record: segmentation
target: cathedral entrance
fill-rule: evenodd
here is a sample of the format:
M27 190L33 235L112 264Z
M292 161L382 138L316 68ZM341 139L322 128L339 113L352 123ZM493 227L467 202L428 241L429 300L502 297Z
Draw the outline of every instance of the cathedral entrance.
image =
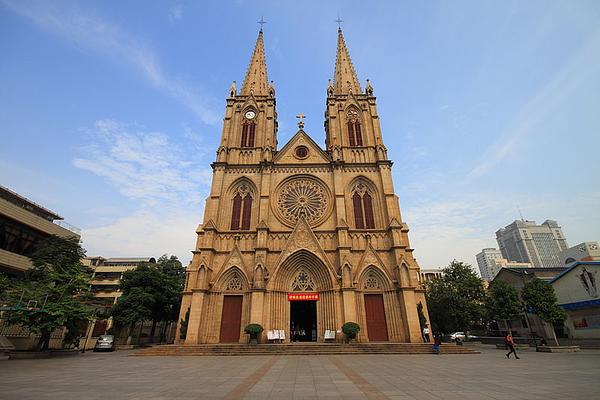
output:
M221 317L220 340L221 343L235 343L239 342L240 338L241 321L243 296L239 295L235 295L233 296L229 295L224 297L223 302L222 317Z
M368 336L370 342L381 341L388 341L387 325L384 306L383 295L379 294L365 294L364 299Z
M292 342L317 342L317 309L316 305L317 301L290 301L290 337Z

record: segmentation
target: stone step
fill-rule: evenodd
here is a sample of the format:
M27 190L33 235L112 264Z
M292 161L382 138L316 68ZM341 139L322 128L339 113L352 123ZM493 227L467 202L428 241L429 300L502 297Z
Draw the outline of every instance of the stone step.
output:
M431 345L416 343L376 343L370 344L364 343L348 345L344 344L335 344L314 343L310 344L261 344L257 345L237 344L213 344L191 345L170 345L156 346L140 350L132 355L137 356L195 356L218 355L321 355L350 354L432 354ZM441 347L441 354L478 354L474 349L462 346L449 345Z

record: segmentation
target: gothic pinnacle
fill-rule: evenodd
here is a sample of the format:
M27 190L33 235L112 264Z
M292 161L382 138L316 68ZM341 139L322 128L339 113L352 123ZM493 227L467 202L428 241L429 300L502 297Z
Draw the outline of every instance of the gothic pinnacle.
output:
M336 62L335 66L334 75L333 88L335 94L348 94L351 92L355 94L360 94L361 90L359 82L349 54L349 52L346 46L341 28L338 28L338 36Z
M265 54L264 47L262 26L261 26L253 53L250 62L240 94L244 96L250 95L251 93L255 95L268 95L269 89L267 75L267 69L265 59Z

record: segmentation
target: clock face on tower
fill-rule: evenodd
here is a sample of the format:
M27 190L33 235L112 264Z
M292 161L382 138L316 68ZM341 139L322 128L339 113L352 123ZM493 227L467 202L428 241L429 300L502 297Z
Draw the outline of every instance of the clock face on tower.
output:
M245 113L245 118L250 120L255 118L256 115L255 112L250 110Z

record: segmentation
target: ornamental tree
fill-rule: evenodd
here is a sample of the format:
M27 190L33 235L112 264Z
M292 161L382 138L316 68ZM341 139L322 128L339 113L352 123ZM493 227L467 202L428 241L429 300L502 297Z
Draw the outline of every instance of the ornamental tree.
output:
M427 283L426 290L427 303L432 327L436 332L448 333L456 331L468 331L474 326L480 323L484 314L484 308L483 303L485 294L482 280L475 272L471 265L453 260L450 265L442 270L443 274Z
M511 328L512 330L511 321L520 317L523 313L523 306L520 300L517 290L504 281L495 281L490 287L485 298L485 307L489 318L496 321L503 320L507 321L510 330Z
M90 291L90 283L91 271L79 261L85 256L85 251L81 246L77 237L65 238L53 235L47 238L38 244L36 250L29 256L34 267L26 272L25 279L15 280L5 295L7 303L11 305L11 310L4 314L9 323L21 325L33 333L40 334L39 342L35 345L36 350L44 350L48 349L51 333L61 327L69 327L69 338L77 337L76 329L80 329L91 319L94 309L90 306L93 296Z
M528 309L537 315L544 322L551 325L551 329L554 340L558 347L559 343L553 327L555 323L563 322L566 317L566 313L557 303L557 299L552 285L538 278L534 278L525 285L521 293L522 298Z

